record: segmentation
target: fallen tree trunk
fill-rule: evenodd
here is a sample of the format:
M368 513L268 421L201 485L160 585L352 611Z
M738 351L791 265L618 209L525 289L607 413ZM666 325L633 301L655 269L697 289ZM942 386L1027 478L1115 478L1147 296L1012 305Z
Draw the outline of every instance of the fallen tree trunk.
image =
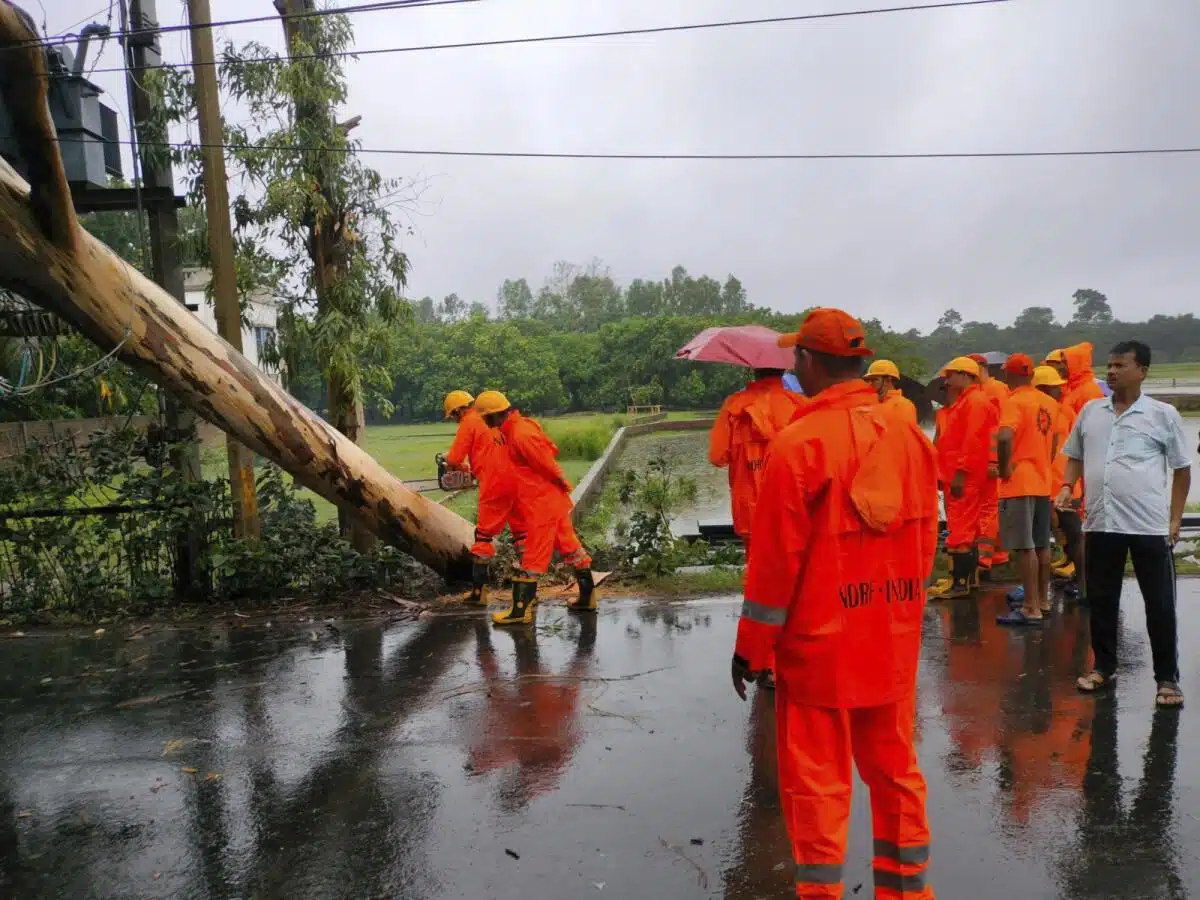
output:
M296 481L354 514L383 540L406 551L442 574L458 576L468 567L473 528L465 519L412 491L365 452L302 405L204 325L176 300L78 226L46 98L48 83L44 52L25 13L0 0L0 90L12 121L23 159L28 161L31 186L0 159L0 285L61 316L107 352L116 348L119 358L166 387L207 420L292 474Z

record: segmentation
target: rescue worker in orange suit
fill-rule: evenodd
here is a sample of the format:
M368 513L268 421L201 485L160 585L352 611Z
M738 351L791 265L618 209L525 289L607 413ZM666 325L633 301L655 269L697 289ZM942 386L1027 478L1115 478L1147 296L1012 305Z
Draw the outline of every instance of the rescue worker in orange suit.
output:
M900 373L896 364L888 360L875 360L868 369L865 379L877 392L881 403L886 411L894 413L915 425L919 421L915 405L905 397L899 388Z
M753 518L762 478L762 468L770 441L788 424L807 399L785 387L782 380L783 370L762 369L754 371L754 380L745 388L727 398L718 414L709 438L709 461L715 467L728 469L734 531L744 543L747 561L750 553ZM771 669L763 674L762 687L772 687Z
M934 897L926 879L931 839L926 816L926 787L914 750L915 696L926 578L931 574L937 543L937 458L933 447L918 427L882 412L876 392L861 379L863 360L871 354L862 325L840 309L818 308L807 315L798 333L781 337L781 344L796 347L796 373L810 402L772 444L755 519L755 536L731 671L735 691L745 699L745 682L760 671L773 651L777 660L776 727L781 800L794 854L796 897L841 898L854 764L869 789L873 815L875 899Z
M978 568L981 575L986 578L993 568L1007 564L1010 556L1000 542L1000 529L998 483L994 469L993 477L985 494L982 510L980 553ZM986 357L981 354L970 354L969 358L979 366L979 384L981 391L994 403L998 415L1010 392L1007 384L1002 380L992 377ZM995 443L997 435L992 433L992 463L996 461Z
M1061 537L1067 565L1067 569L1059 569L1059 573L1074 580L1064 588L1065 595L1081 598L1083 593L1082 536L1082 519L1080 511L1083 499L1082 483L1077 483L1072 495L1071 508L1052 510ZM1033 385L1058 403L1058 408L1055 429L1058 450L1052 463L1053 475L1051 497L1056 498L1064 482L1067 460L1062 450L1078 416L1061 401L1066 383L1054 367L1046 365L1035 368Z
M939 472L943 485L948 533L946 548L952 559L951 584L943 596L950 598L968 596L971 591L980 553L979 544L986 539L981 529L983 506L993 483L992 438L999 422L999 411L978 386L978 365L966 356L950 361L941 373L946 381L949 402L938 437Z
M1096 381L1092 366L1093 345L1087 341L1067 348L1053 351L1047 356L1046 363L1054 367L1067 382L1061 402L1076 418L1088 402L1103 398L1103 392ZM1074 566L1076 577L1084 570L1085 542L1081 540L1079 544L1079 554ZM1080 590L1084 590L1084 583L1079 581ZM1065 574L1060 570L1057 574Z
M510 527L514 543L519 549L526 537L516 507L516 491L503 439L499 432L488 427L479 412L473 408L474 399L467 391L457 390L448 393L444 401L445 418L458 422L456 435L446 456L446 463L452 468L471 471L478 482L478 507L473 546L472 589L465 599L468 604L483 606L487 604L486 592L490 564L495 556L494 539L502 533L506 525Z
M1055 428L1059 404L1033 386L1034 369L1033 360L1024 353L1010 355L1004 366L1014 388L1002 407L998 443L1002 531L1007 543L1017 555L1024 592L1024 605L996 619L1002 625L1039 625L1050 610L1049 584L1050 580L1051 492L1053 480L1052 461L1059 447Z
M1055 368L1067 382L1062 401L1076 416L1089 401L1103 398L1103 392L1096 380L1092 366L1093 354L1093 345L1087 341L1067 348L1053 351L1047 356L1045 363Z
M521 553L520 570L513 580L512 604L510 609L493 615L493 621L499 625L533 623L536 605L538 577L547 573L555 550L575 571L580 596L567 604L575 612L596 612L597 600L590 558L576 534L571 521L571 487L557 461L558 448L535 421L522 416L499 391L483 391L474 403L489 427L499 428L506 446L516 493L517 515L525 527L527 536Z

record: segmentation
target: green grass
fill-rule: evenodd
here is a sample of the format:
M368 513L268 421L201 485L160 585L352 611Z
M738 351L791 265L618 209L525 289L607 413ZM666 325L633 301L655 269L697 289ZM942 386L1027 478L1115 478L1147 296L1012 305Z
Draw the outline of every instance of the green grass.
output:
M637 592L652 596L675 597L691 597L708 594L741 594L745 568L738 567L716 567L706 572L677 572L667 576L649 578L635 586Z
M1200 363L1182 363L1152 364L1148 377L1152 379L1181 378L1200 378Z

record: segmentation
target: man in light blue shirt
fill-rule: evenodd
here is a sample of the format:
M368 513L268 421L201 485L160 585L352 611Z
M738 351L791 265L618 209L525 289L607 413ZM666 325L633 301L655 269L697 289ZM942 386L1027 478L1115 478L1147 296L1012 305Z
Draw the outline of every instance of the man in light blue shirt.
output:
M1112 396L1088 403L1081 411L1063 450L1069 461L1057 505L1067 509L1075 483L1083 476L1085 495L1085 579L1091 610L1090 629L1096 669L1077 680L1080 690L1090 693L1109 686L1116 679L1119 603L1127 556L1131 558L1144 601L1158 691L1156 701L1159 706L1182 707L1184 697L1179 687L1176 627L1176 591L1173 545L1177 540L1191 480L1191 459L1178 410L1140 392L1152 358L1149 346L1132 340L1115 345L1108 361L1107 380Z

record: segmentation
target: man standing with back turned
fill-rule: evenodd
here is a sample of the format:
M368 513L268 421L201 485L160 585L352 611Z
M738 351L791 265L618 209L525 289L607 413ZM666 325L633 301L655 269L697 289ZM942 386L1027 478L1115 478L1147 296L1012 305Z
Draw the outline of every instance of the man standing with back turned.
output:
M1066 444L1067 468L1056 505L1068 509L1073 486L1083 476L1087 517L1084 521L1086 581L1091 608L1090 627L1095 669L1077 680L1078 689L1089 694L1108 687L1116 680L1118 665L1119 604L1127 557L1132 557L1133 569L1143 596L1157 688L1156 705L1181 708L1184 698L1179 685L1176 625L1176 584L1173 554L1191 481L1191 462L1178 410L1140 392L1151 361L1150 347L1136 340L1118 343L1110 353L1106 379L1113 396L1089 402L1082 408Z
M746 683L776 654L778 770L782 804L794 855L796 895L801 898L840 898L848 835L853 765L869 788L873 813L875 898L934 898L926 882L930 837L926 814L926 786L914 751L915 695L925 583L932 569L938 536L937 461L934 449L918 427L882 409L877 393L861 378L863 359L871 355L862 325L840 309L813 309L797 333L780 338L781 345L796 347L796 372L810 401L771 445L755 519L755 547L750 560L732 670L734 688L744 700Z

